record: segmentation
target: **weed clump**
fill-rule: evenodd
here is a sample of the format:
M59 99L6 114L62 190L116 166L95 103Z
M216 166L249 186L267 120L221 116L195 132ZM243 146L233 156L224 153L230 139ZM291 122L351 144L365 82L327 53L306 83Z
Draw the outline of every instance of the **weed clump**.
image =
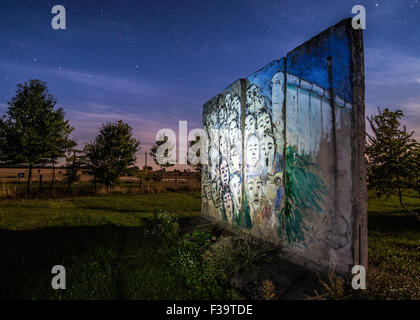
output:
M176 213L165 211L167 210L162 210L159 212L154 214L153 218L147 221L144 231L144 235L149 238L156 241L167 244L171 242L177 237L179 230L178 217Z
M253 268L257 263L267 259L272 248L266 244L256 242L244 237L240 237L234 238L230 236L222 236L218 241L213 244L204 252L203 257L206 267L205 272L213 275L224 282L230 279L235 275Z

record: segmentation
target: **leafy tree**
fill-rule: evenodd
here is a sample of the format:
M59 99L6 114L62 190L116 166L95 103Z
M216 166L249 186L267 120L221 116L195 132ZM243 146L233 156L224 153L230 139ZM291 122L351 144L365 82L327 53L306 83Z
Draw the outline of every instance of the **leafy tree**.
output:
M149 153L152 157L154 161L161 169L161 173L163 173L164 169L170 167L175 166L173 165L175 164L168 160L166 162L160 161L159 162L159 157L162 156L165 158L168 158L170 154L174 151L174 145L169 141L168 140L168 136L166 136L162 135L160 139L158 139L152 147ZM161 155L159 155L159 151L162 146L162 149L164 144L166 145L166 149L163 151Z
M30 186L32 175L32 170L35 165L43 165L64 155L66 148L72 143L69 136L73 129L64 118L65 114L62 108L55 108L57 102L55 98L50 94L45 82L38 80L30 80L22 84L17 84L16 94L8 103L9 107L6 113L2 118L0 122L0 132L2 137L0 141L1 160L7 163L14 164L22 164L27 165L29 173L27 183L27 193L30 194Z
M49 192L53 189L53 185L55 180L55 171L56 167L55 167L58 162L58 159L63 157L66 156L66 152L69 150L73 150L73 149L76 145L75 141L68 138L68 134L67 136L57 136L53 143L51 147L51 153L48 162L52 163L52 178L50 183ZM59 125L59 122L57 122L56 125Z
M194 164L193 165L187 156L187 164L194 170L200 173L202 168L201 159L200 160L198 163ZM199 135L197 135L195 140L190 141L190 148L192 148L195 144L200 142L200 138L201 139ZM201 149L200 149L196 152L195 156L198 158L200 158L201 154Z
M107 123L103 125L95 139L92 143L86 145L84 150L89 167L94 177L95 189L97 181L104 182L108 194L109 187L117 181L123 175L128 173L136 161L136 153L139 149L140 143L132 135L132 128L121 120L114 123Z
M378 107L378 114L370 116L368 120L374 134L373 136L368 134L368 142L366 151L368 162L368 184L369 188L376 189L378 197L384 196L388 196L392 194L397 196L402 207L407 211L414 214L419 218L418 214L409 209L405 204L403 200L404 189L410 187L419 190L419 174L420 170L419 143L412 136L414 132L408 133L406 127L400 125L400 120L403 116L403 112L400 110L393 112L388 109L382 110Z
M67 169L64 175L64 179L68 186L68 190L71 195L71 188L72 184L73 184L80 181L81 177L80 171L83 163L83 158L81 155L81 151L80 151L76 149L73 149L68 151L68 153L66 157L66 169Z

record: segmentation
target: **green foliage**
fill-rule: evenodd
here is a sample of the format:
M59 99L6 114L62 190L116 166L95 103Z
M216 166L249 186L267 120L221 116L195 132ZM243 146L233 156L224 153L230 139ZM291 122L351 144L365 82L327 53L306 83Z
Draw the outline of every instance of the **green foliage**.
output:
M30 180L33 166L40 165L50 162L55 163L56 159L65 155L65 151L76 144L68 137L73 129L64 118L65 114L62 108L55 108L57 102L55 98L50 94L45 82L38 80L30 80L22 84L18 84L16 91L16 95L8 102L9 106L7 113L0 121L0 161L16 164L24 164L29 167L28 184L27 192L30 188Z
M341 277L337 277L333 271L330 271L328 277L327 281L322 280L320 277L319 280L328 293L328 298L332 300L341 300L345 298L345 281Z
M250 270L270 254L255 243L245 243L239 239L212 238L209 234L196 231L166 244L144 236L145 221L153 219L154 213L163 210L176 213L181 218L200 214L200 193L191 193L171 193L140 195L118 195L60 200L29 200L0 202L0 276L0 297L10 299L220 299L242 299L240 295L229 287L230 276L236 272ZM398 197L390 196L386 201L375 198L375 190L370 190L369 195L369 263L367 278L367 290L345 291L344 298L381 299L420 299L419 229L414 216L405 213L398 204ZM51 266L62 263L66 268L68 279L66 290L51 290ZM419 198L410 197L416 192L412 191L408 194L411 208L420 208ZM340 295L339 285L334 291L335 298ZM330 286L335 286L334 281L326 282ZM272 293L272 289L268 288L267 293Z
M215 277L223 282L230 280L235 275L243 271L249 270L254 267L257 263L267 260L271 251L271 247L264 243L257 243L245 237L234 238L230 236L223 236L214 243L204 252L203 257L205 264L205 273L214 275Z
M170 261L170 265L176 274L183 278L187 287L195 292L195 299L222 299L224 291L222 287L211 273L204 272L206 267L202 257L203 252L209 247L211 234L202 232L196 230L191 234L186 234L179 239L173 251Z
M382 110L378 107L378 114L371 116L368 120L374 135L372 136L368 135L368 142L366 152L368 163L368 188L376 190L378 197L384 196L397 195L399 198L401 206L410 211L406 206L403 200L403 188L414 188L420 192L420 182L419 178L420 166L420 145L412 136L414 132L408 133L405 126L401 127L400 120L403 116L403 112L400 110L393 112L388 109Z
M179 229L178 220L178 216L174 213L169 212L166 210L162 210L154 215L152 219L146 221L146 224L144 232L145 236L150 237L150 238L161 242L167 244L174 241L178 233Z
M66 171L64 174L64 180L68 185L70 190L72 184L79 182L81 178L81 174L79 172L83 163L83 159L80 155L80 151L74 149L70 151L69 152L66 158Z
M174 150L174 145L169 141L168 136L162 134L152 147L149 154L153 159L156 165L160 166L162 170L169 167L174 166L174 163L171 163L169 160L165 162L163 160L171 155L173 155Z
M190 160L190 159L187 158L187 163L190 167L196 171L201 172L202 167L201 163L201 159L200 159L201 155L201 151L200 151L202 146L200 141L201 139L199 135L197 135L195 140L190 141L190 148L194 148L194 149L199 146L194 146L198 143L200 143L199 147L201 148L196 151L195 155L200 161L197 162L199 163L192 164Z
M107 186L107 190L113 184L118 181L119 177L129 172L131 166L135 165L137 152L141 143L132 137L132 128L121 120L114 123L107 123L103 125L99 133L93 142L86 145L84 150L88 163L89 168L96 179L102 182Z

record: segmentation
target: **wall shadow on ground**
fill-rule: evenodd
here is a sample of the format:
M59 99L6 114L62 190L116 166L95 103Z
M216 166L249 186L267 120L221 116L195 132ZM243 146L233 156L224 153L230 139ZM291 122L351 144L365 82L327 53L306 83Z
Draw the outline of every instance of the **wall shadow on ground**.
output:
M54 227L34 230L14 231L0 229L0 299L27 299L50 298L53 290L50 283L53 276L50 271L54 265L63 265L67 268L75 265L91 268L93 263L99 268L111 268L113 276L118 274L117 265L112 266L113 262L118 261L119 256L126 250L134 249L138 245L137 240L142 241L144 230L140 227L120 227L113 225L104 225L100 226L66 227ZM98 270L98 274L103 273L104 270ZM119 279L111 280L117 283ZM78 270L79 274L84 270ZM68 283L72 280L67 278Z

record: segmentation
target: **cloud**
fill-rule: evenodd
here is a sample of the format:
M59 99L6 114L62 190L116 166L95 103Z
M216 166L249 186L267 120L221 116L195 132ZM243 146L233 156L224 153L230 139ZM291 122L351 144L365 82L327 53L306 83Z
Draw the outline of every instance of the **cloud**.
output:
M415 130L414 137L420 141L420 92L419 88L420 80L418 76L420 73L420 57L414 56L400 52L396 52L396 48L384 47L379 49L367 49L365 57L366 75L366 116L375 113L378 106L390 108L392 110L401 109L404 113L404 117L402 121L409 131Z

